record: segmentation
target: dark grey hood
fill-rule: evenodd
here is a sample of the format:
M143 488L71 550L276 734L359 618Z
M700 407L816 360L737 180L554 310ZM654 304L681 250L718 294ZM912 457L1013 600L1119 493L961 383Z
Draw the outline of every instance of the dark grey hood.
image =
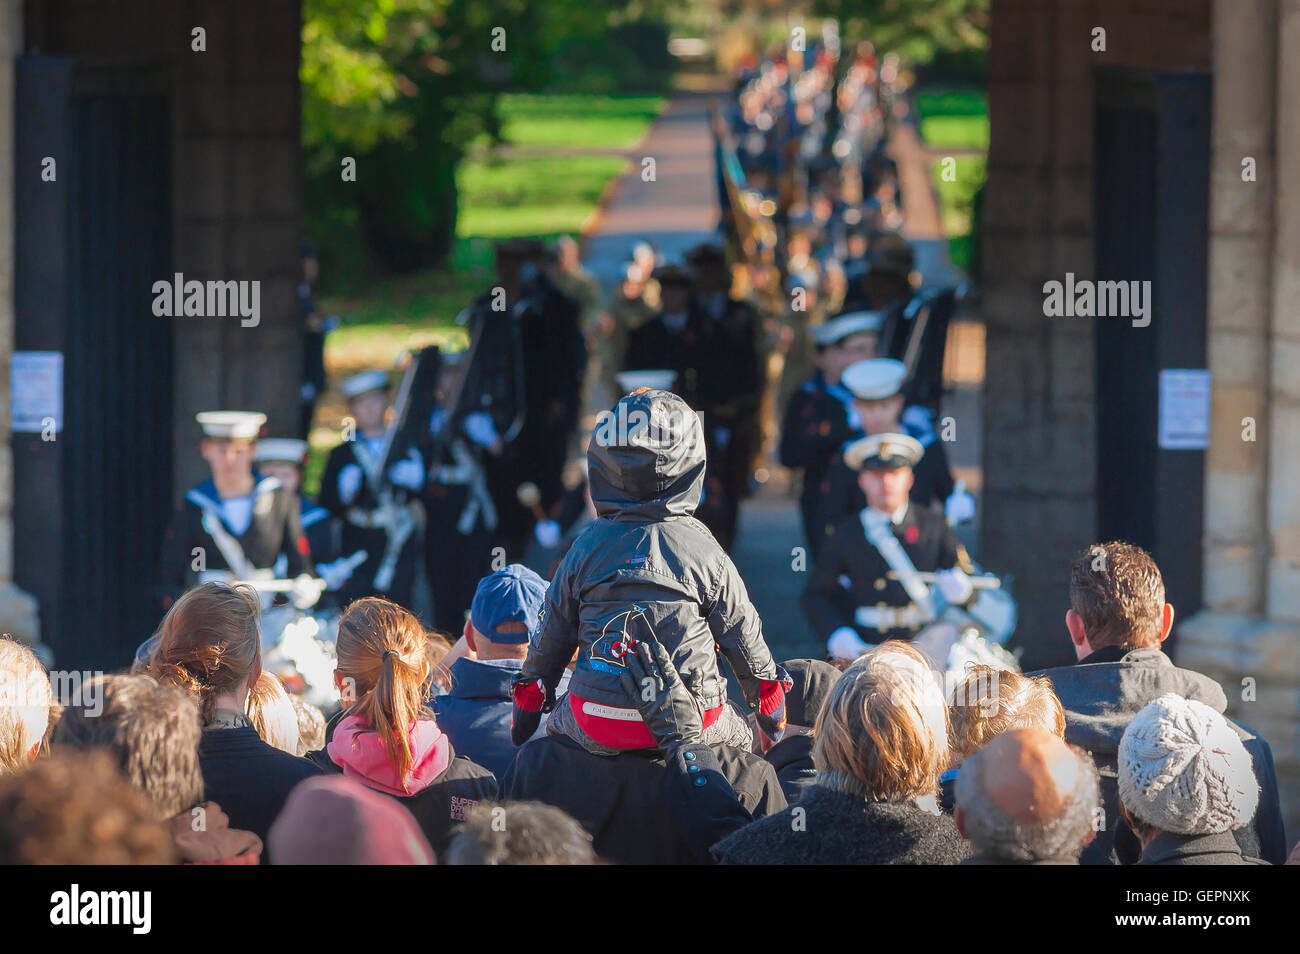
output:
M706 462L703 429L698 416L681 397L664 390L645 390L624 396L613 410L602 415L592 435L588 450L590 492L598 514L612 519L657 521L669 516L693 515L701 500Z
M1066 740L1095 754L1115 754L1125 728L1143 707L1168 692L1204 703L1220 713L1226 711L1227 699L1217 681L1199 673L1177 667L1160 649L1142 648L1129 651L1118 661L1068 666L1050 669L1032 674L1049 676L1067 714Z

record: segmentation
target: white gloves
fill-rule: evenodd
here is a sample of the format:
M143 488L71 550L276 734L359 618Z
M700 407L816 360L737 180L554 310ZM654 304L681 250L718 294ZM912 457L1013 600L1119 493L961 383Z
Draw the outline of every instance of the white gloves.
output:
M328 590L335 591L339 589L350 579L354 571L347 558L342 558L331 563L317 564L316 569L318 574L324 581Z
M363 478L363 473L359 465L352 463L344 466L340 471L338 477L338 488L341 500L345 504L350 504L355 498L360 489Z
M388 473L388 478L391 483L414 491L419 490L423 484L424 476L423 466L417 450L412 448L407 456L390 467Z
M958 480L955 484L954 491L950 494L945 503L945 513L949 524L954 526L971 519L975 514L975 502L973 497L966 491L964 481Z
M935 575L935 586L941 593L948 604L956 606L966 604L975 589L970 579L960 568L954 568L938 571Z
M873 646L863 641L852 627L842 626L835 630L827 641L828 650L833 657L849 661L855 660Z
M473 442L483 447L492 447L499 439L491 417L487 412L477 411L466 415L463 426L464 433Z
M306 610L313 606L319 599L322 592L322 587L320 582L308 574L302 574L295 578L289 594L293 605L300 610Z
M561 539L561 528L557 522L550 520L543 520L536 523L534 534L537 541L541 546L547 549L554 549L559 543Z

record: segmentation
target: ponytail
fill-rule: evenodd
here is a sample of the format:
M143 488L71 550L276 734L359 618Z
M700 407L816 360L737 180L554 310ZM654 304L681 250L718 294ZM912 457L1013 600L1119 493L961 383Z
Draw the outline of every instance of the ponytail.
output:
M372 597L353 601L340 620L337 639L338 669L355 686L355 698L350 711L365 721L379 734L382 746L399 779L405 779L414 761L409 739L411 727L418 719L432 717L425 704L423 670L426 659L427 634L419 622L409 611L390 601Z

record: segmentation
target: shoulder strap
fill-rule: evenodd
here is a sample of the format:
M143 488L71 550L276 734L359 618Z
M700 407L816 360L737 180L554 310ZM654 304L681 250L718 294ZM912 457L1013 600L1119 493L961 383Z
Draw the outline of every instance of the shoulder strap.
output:
M867 540L878 550L890 569L894 571L907 594L931 619L935 614L930 588L921 580L913 563L893 532L888 520L869 508L864 508L859 515Z

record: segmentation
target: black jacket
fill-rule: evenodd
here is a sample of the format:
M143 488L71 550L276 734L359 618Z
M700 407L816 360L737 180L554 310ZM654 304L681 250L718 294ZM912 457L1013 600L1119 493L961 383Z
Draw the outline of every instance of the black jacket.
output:
M523 745L501 784L505 798L537 800L561 808L577 820L593 836L595 852L605 861L628 864L687 864L702 860L700 848L683 836L663 795L667 771L663 757L653 750L634 750L611 757L590 754L568 737L548 736ZM774 770L758 756L730 746L709 746L715 754L722 774L735 792L730 805L739 805L751 817L761 817L785 808L786 802Z
M951 817L931 814L912 802L896 803L873 802L819 785L810 789L796 806L735 831L713 847L713 854L722 864L783 864L956 865L966 859L971 852Z
M816 555L825 536L822 502L829 489L827 475L847 442L861 435L861 431L850 422L847 404L848 392L841 388L835 389L845 397L836 397L819 372L813 379L805 383L790 398L782 425L779 457L783 467L803 469L800 505L806 541L812 553Z
M1238 842L1230 832L1206 835L1183 835L1171 832L1161 832L1146 846L1138 865L1264 865L1269 863L1254 857L1244 856Z
M455 826L466 819L468 812L480 802L492 802L498 799L498 786L495 778L488 770L466 758L457 756L452 747L448 767L428 786L409 796L399 796L379 791L409 809L437 856L447 848ZM327 726L326 748L310 753L306 756L326 773L342 774L342 769L331 760L327 750L337 724L348 714L346 709L335 714Z
M891 607L907 607L911 601L900 581L888 579L889 566L875 546L867 540L859 515L855 512L834 524L818 555L802 596L804 612L817 636L826 641L839 626L852 626L865 642L878 643L890 638L910 639L915 631L902 628L883 631L857 626L853 615L857 607L884 604ZM892 529L917 571L932 571L954 567L958 560L958 544L943 516L911 502L901 522ZM841 576L851 581L848 591L841 584Z
M320 769L309 760L288 754L264 742L252 727L204 730L199 747L199 759L204 782L204 799L219 804L228 817L230 828L253 832L267 845L269 829L281 810L291 790L303 779L320 774Z
M1106 647L1098 650L1075 665L1048 669L1030 675L1048 675L1067 715L1066 741L1091 752L1099 770L1104 824L1081 857L1082 864L1131 864L1139 860L1140 843L1125 823L1119 811L1117 754L1120 738L1134 716L1146 705L1168 691L1204 703L1222 714L1228 703L1221 687L1207 676L1175 666L1166 654L1155 648ZM1228 720L1251 755L1260 789L1259 804L1253 821L1233 833L1243 853L1276 864L1284 863L1288 849L1280 807L1276 777L1270 746L1246 727Z
M812 755L814 738L804 735L788 735L765 753L764 758L775 770L789 805L795 804L807 790L815 784L817 774Z
M855 514L867 504L858 482L858 475L845 464L841 454L836 452L819 485L820 502L817 515L822 533L829 533L834 523L847 515ZM916 505L929 509L936 503L943 504L955 486L943 441L922 434L918 439L926 446L921 459L913 468L914 481L908 497ZM904 432L916 437L904 427Z
M655 640L665 647L688 688L707 711L726 703L728 688L716 655L720 646L751 704L755 705L760 681L775 679L776 668L763 636L762 622L731 559L693 513L699 504L706 461L699 420L677 395L653 389L619 404L628 411L620 434L615 420L598 425L588 450L590 491L598 516L571 545L550 584L520 677L527 681L541 680L549 689L557 686L576 648L580 651L570 683L570 692L584 700L623 708L627 703L620 643L626 637ZM657 441L651 428L636 421L676 421L673 440Z

